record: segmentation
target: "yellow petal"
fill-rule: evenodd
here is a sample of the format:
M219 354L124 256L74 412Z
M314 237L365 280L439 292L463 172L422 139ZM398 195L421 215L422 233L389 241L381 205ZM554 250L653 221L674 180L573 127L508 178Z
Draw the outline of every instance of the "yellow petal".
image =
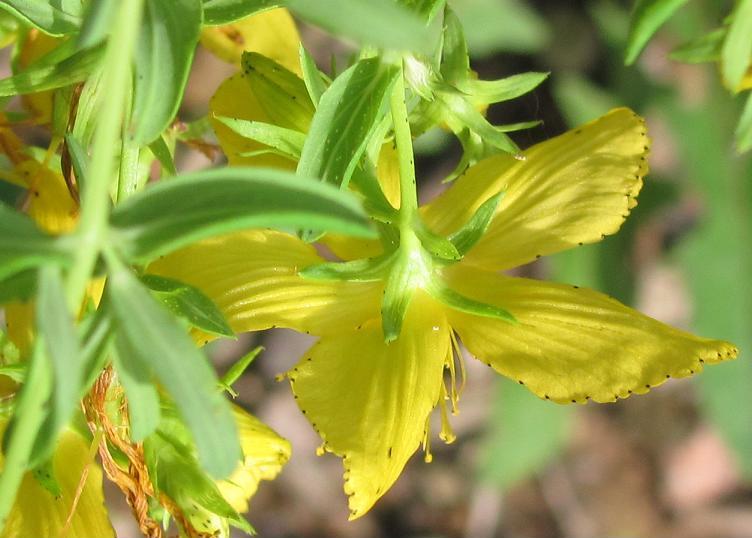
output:
M598 242L603 236L615 233L636 203L635 199L642 185L642 178L647 170L648 141L643 120L628 109L615 109L596 121L532 147L524 152L525 160L518 160L506 154L485 159L471 168L448 190L426 207L424 214L428 226L443 234L455 231L472 216L482 203L500 191L506 193L487 232L466 257L467 261L489 269L506 269L532 261L538 256L550 254L585 243Z
M39 162L32 160L26 160L15 167L14 172L18 177L22 178L29 190L28 214L34 219L40 228L52 234L58 234L70 231L75 227L78 217L78 205L72 197L61 174L54 172Z
M209 117L219 142L231 165L269 167L290 170L296 169L296 162L273 154L267 154L245 157L240 154L258 151L267 148L264 145L238 135L228 127L215 119L215 115L245 120L250 120L271 123L270 119L262 107L252 89L246 74L242 73L237 73L223 82L210 101L209 107L210 111Z
M223 496L237 512L242 513L248 511L248 500L256 491L261 480L273 480L288 460L291 452L290 443L281 437L273 430L255 417L247 413L235 405L233 411L237 423L243 456L243 462L235 472L226 480L221 481L217 484Z
M356 331L342 331L338 334L324 337L308 351L288 375L300 407L324 441L326 449L342 457L345 469L345 491L348 495L352 519L363 515L396 480L410 456L416 451L423 437L427 418L439 397L445 358L449 349L449 334L442 308L421 294L417 294L409 308L399 339L386 345L379 320L374 320Z
M56 498L36 481L30 473L25 476L5 529L0 532L0 538L105 538L114 537L114 532L108 518L102 491L102 472L89 455L91 449L79 434L68 431L62 434L54 456L53 466L56 478L61 489L61 496ZM67 533L63 533L86 469L88 474L82 488L79 500L70 522Z
M253 15L226 25L205 27L201 36L201 44L221 59L239 66L243 51L250 51L257 52L274 60L297 74L301 74L299 58L300 37L292 17L286 9L281 8L270 10Z
M262 330L272 327L284 327L319 335L354 327L369 319L378 318L380 297L383 287L382 283L327 282L301 278L298 273L301 269L323 261L312 246L289 234L268 230L249 230L197 243L158 260L149 267L148 272L180 280L199 288L219 306L235 332Z
M501 306L511 312L519 320L516 324L450 311L448 315L451 324L471 353L507 377L524 384L539 397L562 403L592 401L605 402L627 397L633 393L643 393L672 377L685 377L702 370L704 365L736 357L737 348L726 342L701 338L661 323L621 304L615 300L595 291L546 282L506 277L460 265L448 271L450 285L467 296Z

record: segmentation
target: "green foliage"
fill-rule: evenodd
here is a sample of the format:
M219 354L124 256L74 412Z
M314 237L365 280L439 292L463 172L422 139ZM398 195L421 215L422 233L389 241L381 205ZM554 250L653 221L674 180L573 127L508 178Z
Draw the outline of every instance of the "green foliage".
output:
M5 0L0 4L0 8L20 17L26 22L48 34L58 36L76 32L80 27L82 20L82 0L61 0L53 2L46 0Z
M274 0L203 0L203 5L204 23L208 25L217 25L226 24L241 19L254 13L260 12L280 5L283 2Z
M505 489L536 473L554 459L566 441L572 417L572 407L553 406L536 398L526 390L510 380L503 380L497 383L499 389L495 396L490 425L491 430L482 452L478 478L483 482L494 484Z
M354 200L330 186L282 171L234 167L186 174L173 181L160 183L134 196L116 207L112 214L112 233L118 247L129 259L147 261L198 240L245 228L274 226L292 229L305 226L320 230L330 229L361 236L371 236L372 232L362 211Z
M360 61L342 73L322 95L303 147L297 171L301 176L321 178L324 182L346 187L367 146L374 131L386 114L385 105L399 70L383 63L377 57Z
M723 44L721 52L723 75L732 88L736 89L740 84L752 60L752 0L738 0L728 32Z
M111 255L109 260L110 270L107 292L111 309L116 322L116 343L124 353L119 353L119 360L130 364L124 369L131 373L140 389L151 375L161 383L174 401L182 419L190 430L202 464L211 475L218 478L226 477L233 471L240 458L240 454L235 425L229 406L216 389L218 380L212 369L178 322L150 294L146 287ZM146 435L157 424L154 420L154 399L151 393L150 409L140 409L139 435Z
M135 140L144 145L155 140L174 118L180 104L191 66L202 23L202 9L201 0L174 0L167 2L160 0L144 0L144 20L141 28L135 61L133 111L131 120Z
M625 57L625 61L629 65L634 63L650 39L661 26L680 8L687 3L687 0L637 0L633 11Z
M84 80L101 60L102 53L101 49L95 47L75 52L58 63L50 64L34 65L20 73L0 81L0 97L31 93L64 87Z

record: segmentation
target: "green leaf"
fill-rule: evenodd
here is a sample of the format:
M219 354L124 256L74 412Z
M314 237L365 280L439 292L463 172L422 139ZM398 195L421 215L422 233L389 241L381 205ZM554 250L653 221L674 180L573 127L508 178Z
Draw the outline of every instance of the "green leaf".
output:
M16 301L29 301L35 295L37 287L37 271L34 269L26 269L0 281L0 304Z
M190 430L203 466L214 478L224 478L232 472L241 458L235 423L228 404L215 389L218 381L206 358L197 348L181 326L164 307L158 304L143 284L110 253L107 260L110 268L107 294L116 322L116 341L124 343L132 354L127 359L138 364L145 374L151 373L164 387L174 401L182 419Z
M316 65L315 61L305 48L301 42L299 50L301 68L305 84L312 102L317 107L320 100L327 87L321 73Z
M358 282L370 282L383 279L390 264L394 258L394 254L390 254L373 258L366 258L341 262L325 262L309 266L299 271L299 276L315 280L351 281Z
M71 166L75 176L79 191L80 192L85 184L87 179L88 157L84 148L73 133L70 132L65 134L64 138L70 160Z
M487 484L491 483L505 489L543 469L562 449L567 439L573 412L571 407L554 405L536 398L525 389L512 381L502 378L498 382L487 437L482 445L479 460L478 479Z
M720 28L685 43L672 51L669 57L673 60L689 63L715 62L720 60L722 45L727 33L727 28Z
M53 375L53 384L50 410L35 445L30 464L34 466L49 458L53 451L58 435L67 424L76 408L83 381L83 367L78 339L73 319L68 310L61 271L57 265L44 265L39 272L39 290L35 312L39 334L45 343L45 354L49 361Z
M0 236L0 281L18 272L34 267L51 263L66 263L68 259L68 253L62 246L60 242L40 231L31 219L9 208L3 204L0 204L0 228L3 232Z
M661 26L681 7L689 0L637 0L631 19L625 58L625 64L630 65L635 62L650 39Z
M319 26L336 35L352 39L360 44L407 52L430 54L434 47L431 33L419 16L390 0L300 0L287 0L285 4L296 14L311 23Z
M144 365L142 361L138 356L138 351L131 348L131 341L126 338L117 338L112 355L115 369L118 375L118 379L123 386L128 402L129 432L131 438L137 442L143 441L149 435L155 431L159 423L161 414L159 396L154 383L152 368L148 364Z
M144 0L144 13L139 42L136 53L134 99L131 121L135 140L144 146L154 141L174 118L180 105L200 33L202 18L202 0Z
M463 256L482 238L491 222L496 212L498 206L505 193L501 191L484 202L473 215L470 220L448 238L456 248L459 254Z
M187 320L190 325L207 332L221 336L234 337L234 333L219 308L202 292L197 288L176 280L154 275L142 275L141 279L167 309L176 315Z
M283 0L204 0L203 6L204 14L204 25L218 25L230 23L256 13L276 7L282 4Z
M62 87L79 82L88 77L98 64L102 55L103 49L98 47L78 51L60 62L50 65L33 66L13 76L0 81L0 97L28 94Z
M369 137L386 113L386 106L391 88L399 73L399 68L382 63L378 58L370 58L358 62L337 77L322 96L307 135L297 170L299 175L318 178L325 182L346 187L368 144Z
M84 49L96 45L103 41L108 35L113 23L119 2L118 0L97 0L89 3L79 35L77 37L77 48Z
M752 0L738 0L728 32L722 48L722 67L723 75L731 88L736 89L741 83L752 59Z
M530 92L548 78L549 73L541 72L528 72L493 81L479 80L466 78L457 84L457 88L469 95L474 100L485 103L496 103L511 100Z
M752 94L750 94L748 98L737 127L736 130L736 141L737 151L741 153L752 149Z
M306 139L306 135L298 131L263 122L238 119L221 116L216 116L216 119L227 126L236 133L244 137L266 145L276 150L281 154L294 161L299 159Z
M59 36L77 32L81 24L83 7L81 0L3 0L0 4L0 8L5 10L17 16L43 32L55 36Z
M289 172L258 168L231 167L187 174L166 182L161 182L131 197L114 209L111 220L117 244L131 259L147 261L192 242L212 236L253 227L279 227L289 229L307 227L365 237L374 236L364 212L350 194L308 178L300 178Z

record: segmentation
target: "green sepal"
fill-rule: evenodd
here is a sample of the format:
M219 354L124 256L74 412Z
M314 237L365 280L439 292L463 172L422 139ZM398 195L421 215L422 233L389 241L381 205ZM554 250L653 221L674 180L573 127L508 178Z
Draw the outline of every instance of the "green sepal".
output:
M737 0L734 10L733 17L721 50L721 64L723 76L734 93L738 93L742 81L750 65L750 58L752 54L752 0Z
M230 394L234 399L239 395L233 390L232 386L243 374L246 370L265 348L262 346L257 346L235 362L219 380L219 386Z
M47 65L33 66L11 77L0 80L0 97L21 95L59 88L82 81L94 70L101 58L103 50L101 46L77 52L58 63Z
M67 153L70 160L71 167L74 173L77 187L79 192L83 190L87 180L88 166L88 158L86 151L77 138L72 132L67 132L64 137L64 142L67 149Z
M484 104L497 103L514 99L532 91L548 78L549 72L527 72L496 80L478 80L469 77L457 82L456 87L462 92L468 94L471 100Z
M501 129L491 125L485 117L475 107L466 97L458 93L451 92L442 92L439 94L441 100L455 120L475 133L486 142L503 151L516 155L520 153L520 149Z
M377 281L383 279L390 264L394 259L395 253L372 258L367 258L343 262L326 262L309 266L299 272L300 277L316 280L343 281L370 282Z
M376 177L376 173L368 159L364 159L353 173L351 180L353 186L359 193L363 195L363 204L364 208L371 218L384 223L391 223L397 218L398 212L390 203L386 198Z
M413 219L412 228L415 233L418 237L423 247L434 256L440 259L452 262L461 260L462 256L453 243L448 239L432 232L423 222L419 215L416 214Z
M517 323L517 319L509 312L503 308L474 300L460 294L444 284L441 279L433 278L425 290L435 299L456 310L466 313L479 316L497 319L512 323Z
M160 164L164 175L177 175L177 172L172 153L163 136L158 136L154 141L149 144L149 149Z
M444 12L444 30L442 36L442 47L440 72L445 82L452 85L468 78L470 67L468 50L463 28L461 23L454 11L447 7Z
M191 325L203 331L221 336L234 337L235 335L222 312L206 295L197 288L177 280L155 275L145 274L140 277L141 281L151 290L156 298L174 314L186 320Z
M505 193L500 192L487 200L480 206L470 219L458 230L449 236L449 240L454 245L461 256L466 255L469 250L480 240L487 230L496 212L498 206Z
M300 64L304 82L311 100L315 107L318 107L321 97L328 87L313 58L301 42L299 49Z
M673 60L688 63L694 63L715 62L720 60L722 45L727 33L727 28L719 28L687 42L674 49L668 57Z
M390 343L399 337L404 319L415 289L411 284L413 273L409 263L394 263L386 281L381 308L382 326L385 342Z
M295 162L299 159L306 139L306 135L296 130L282 127L270 123L232 118L223 116L215 116L215 118L240 136L253 140L274 149L276 154L281 155Z
M252 52L244 52L242 56L241 65L254 94L272 124L299 132L307 132L314 114L315 108L310 98L304 81L294 73L275 61L258 53Z

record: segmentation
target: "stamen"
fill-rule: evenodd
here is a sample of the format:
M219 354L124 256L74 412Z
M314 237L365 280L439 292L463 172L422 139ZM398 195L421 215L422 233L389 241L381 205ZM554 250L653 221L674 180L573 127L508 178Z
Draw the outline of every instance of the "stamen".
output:
M430 464L433 458L430 448L430 415L426 420L424 431L424 435L422 443L422 447L425 453L424 457L424 461Z
M460 366L460 375L461 379L459 389L453 392L452 399L453 397L453 414L458 414L457 404L464 390L466 382L466 370L463 355L455 334L454 331L450 331L451 342L454 355Z
M447 444L451 444L457 439L451 427L448 417L446 401L448 398L445 385L442 382L439 402L441 417L442 428L439 437Z
M325 442L316 448L316 452L315 450L317 456L322 456L326 453L325 452L326 443Z

